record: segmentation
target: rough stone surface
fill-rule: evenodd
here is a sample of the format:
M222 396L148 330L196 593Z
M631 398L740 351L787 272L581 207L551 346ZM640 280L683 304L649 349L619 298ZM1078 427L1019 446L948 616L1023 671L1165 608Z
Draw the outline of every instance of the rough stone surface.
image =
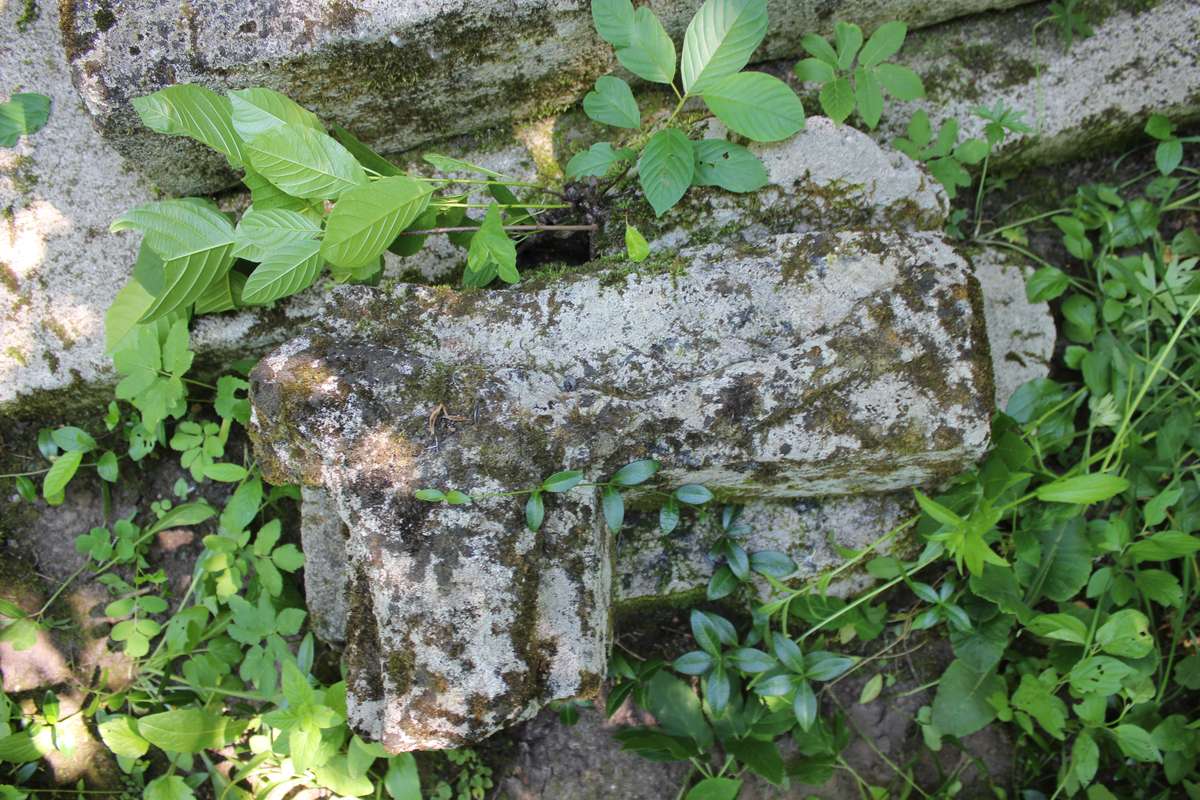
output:
M1003 410L1017 388L1028 381L1047 376L1055 348L1056 330L1052 314L1046 302L1030 303L1026 297L1025 278L1033 269L1020 258L997 249L986 248L970 254L975 275L981 286L996 388L996 406Z
M912 512L912 497L906 493L799 499L794 501L758 500L747 502L739 518L748 530L742 543L748 551L773 550L786 552L799 567L795 579L813 579L844 562L834 547L863 549L882 537ZM682 526L677 532L665 537L658 526L656 516L630 513L617 541L612 602L619 608L624 603L645 600L662 600L703 590L716 566L708 551L720 533L715 520ZM326 490L308 487L303 490L302 531L305 566L305 592L312 628L323 641L339 645L346 641L349 588L345 542L350 534ZM865 575L856 575L833 582L826 593L842 597L866 585ZM891 551L891 543L877 549L882 554Z
M573 105L614 63L611 48L593 32L588 0L344 0L319 4L288 0L265 5L201 0L183 5L167 0L133 3L105 0L68 0L62 29L76 84L105 137L168 192L189 193L230 185L232 177L218 156L181 140L155 136L140 127L130 99L173 83L198 82L219 90L263 84L285 92L324 117L336 119L385 151L398 152L445 136L528 118ZM844 0L826 5L804 0L775 0L769 4L772 26L758 58L788 58L800 52L799 37L815 29L830 30L834 18L856 20L871 27L889 19L906 19L914 28L983 9L1012 6L1021 0L956 0L931 4L912 0ZM690 0L658 0L651 4L678 43L698 4Z
M756 241L777 233L846 228L862 229L937 230L943 225L950 206L940 185L903 153L879 146L865 133L822 117L809 117L802 132L783 142L749 145L767 167L769 183L755 193L736 194L717 189L690 190L675 210L660 218L654 217L632 181L612 205L642 212L634 221L656 252L705 241ZM596 246L600 253L623 253L626 216L612 214ZM725 136L724 127L714 121L709 125L708 138Z
M1192 0L1162 0L1151 4L1112 4L1143 7L1113 12L1094 27L1096 34L1065 49L1052 26L1043 25L1034 40L1033 26L1048 15L1044 5L1036 4L1005 13L982 15L912 33L899 59L922 74L928 97L910 104L888 100L879 137L888 139L901 134L913 111L924 107L935 126L953 117L959 120L964 136L981 136L984 122L973 113L979 105L993 106L999 100L1022 111L1035 132L1012 137L1001 146L998 160L1021 164L1080 156L1139 134L1150 113L1163 113L1178 122L1200 118L1200 5Z

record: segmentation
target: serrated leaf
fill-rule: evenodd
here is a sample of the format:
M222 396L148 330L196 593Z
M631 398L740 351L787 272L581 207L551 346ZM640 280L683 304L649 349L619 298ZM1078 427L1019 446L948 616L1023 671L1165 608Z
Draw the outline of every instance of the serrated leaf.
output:
M793 68L798 80L802 82L813 82L823 84L833 80L836 75L834 67L819 58L807 58L798 62Z
M227 93L231 106L231 120L233 128L243 141L249 141L271 129L287 125L305 127L322 133L326 131L317 116L281 93L263 86L239 90L232 90Z
M849 80L843 77L839 77L822 87L819 97L819 102L826 115L839 124L844 122L853 111L855 102L854 92Z
M291 196L309 199L326 199L337 198L344 192L368 182L366 173L348 150L326 134L308 128L288 126L279 126L265 131L246 143L245 149L247 157L255 172Z
M722 139L705 139L693 142L696 162L693 183L698 186L716 186L734 192L751 192L763 187L768 183L768 174L760 159L746 148Z
M768 22L766 0L706 0L690 22L686 31L681 56L681 75L685 92L691 94L702 94L706 87L720 79L737 73L746 65L766 34Z
M235 238L234 228L223 214L208 205L187 200L169 200L143 205L129 211L113 222L109 229L115 232L132 229L144 232L144 241L163 261L162 288L140 318L138 322L150 322L164 317L195 302L212 282L224 276L233 264L232 248Z
M375 261L401 232L411 224L428 206L432 190L429 184L404 176L392 176L346 191L337 202L327 221L321 255L332 264L347 269L364 266Z
M603 142L594 144L587 150L578 153L569 160L565 170L567 177L572 179L587 176L602 177L610 171L613 166L623 161L630 161L636 156L636 152L628 148L614 149L610 143Z
M622 79L612 76L603 76L596 81L595 88L584 97L583 108L588 117L598 122L622 128L637 129L641 127L641 117L636 101L628 84Z
M151 129L161 134L189 136L224 154L234 167L240 167L245 159L243 144L232 123L232 106L229 99L201 86L186 84L178 84L163 88L151 94L133 99L132 104L144 124Z
M316 238L320 231L320 225L309 217L296 211L284 209L269 209L260 211L252 207L241 217L235 231L234 256L261 263L275 248L282 245Z
M706 89L702 96L712 112L729 128L755 141L765 142L785 139L804 127L804 110L800 100L786 84L773 76L758 72L743 72L720 80Z
M658 132L651 138L644 149L638 162L639 182L648 201L660 217L678 202L691 184L694 173L695 161L691 143L683 133L676 129L667 129Z
M862 66L869 67L876 66L897 53L903 44L907 33L907 25L901 21L891 21L885 23L875 30L859 53L859 62Z
M860 116L870 129L874 129L878 124L882 116L883 102L882 92L878 81L872 71L859 67L855 72L855 100Z
M247 304L262 305L294 294L310 286L320 272L322 265L321 251L322 243L316 240L307 240L278 246L250 275L242 291L242 301Z
M855 58L863 44L863 35L860 27L855 23L835 22L835 42L838 61L838 67L842 70L849 70L853 64Z
M669 84L674 80L676 61L676 52L674 44L657 17L650 8L644 6L636 9L628 47L619 47L616 51L617 58L621 65L639 77L651 82Z

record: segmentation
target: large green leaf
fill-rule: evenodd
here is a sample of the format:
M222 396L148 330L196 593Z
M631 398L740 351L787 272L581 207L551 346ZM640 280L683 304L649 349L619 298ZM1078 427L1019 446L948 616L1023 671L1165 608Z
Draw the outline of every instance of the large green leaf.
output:
M617 48L616 55L621 65L636 75L648 81L667 84L672 82L675 74L676 56L675 46L659 20L649 8L644 6L636 9L629 47Z
M860 67L855 70L855 98L860 116L870 129L874 129L881 119L883 107L883 99L881 87L874 73L870 70Z
M859 62L861 66L869 68L878 65L899 51L906 37L907 27L903 21L892 21L883 24L873 33L859 53Z
M673 736L689 738L703 748L708 748L713 742L712 731L705 719L699 699L691 687L665 670L660 670L648 682L646 695L647 709L654 717L665 732Z
M347 192L337 202L327 221L322 251L324 258L333 264L344 269L351 269L369 264L379 257L403 230L409 226L428 206L432 190L431 185L405 176L391 176Z
M631 43L635 14L631 0L592 0L591 11L595 27L600 36L616 48L628 47Z
M189 136L226 155L233 166L240 167L245 159L243 143L232 123L232 107L230 99L198 85L180 84L163 88L151 94L133 99L132 104L145 125L158 133Z
M248 141L267 131L280 126L291 125L309 128L324 134L325 130L317 116L282 94L267 88L257 87L228 92L232 113L232 125L242 140Z
M717 186L733 192L752 192L764 186L768 180L767 171L758 157L744 147L721 139L706 139L693 142L695 154L695 173L692 181L698 186Z
M233 262L232 249L235 238L234 229L225 215L208 204L189 199L156 202L137 207L113 222L110 228L113 232L132 229L144 232L144 243L163 259L162 288L138 321L146 322L161 318L178 309L186 308L202 295L209 285L226 274Z
M310 286L319 273L322 265L321 243L315 240L306 240L281 245L272 251L248 278L242 291L242 301L247 304L264 304L296 293Z
M1084 533L1084 520L1080 517L1074 517L1065 521L1058 521L1034 533L1040 546L1040 556L1036 564L1018 560L1015 566L1017 576L1021 583L1027 587L1027 599L1032 604L1043 595L1059 602L1067 602L1086 585L1091 572L1092 562L1091 547Z
M261 211L252 206L241 218L235 232L236 239L233 251L234 256L261 263L272 251L282 245L315 238L320 232L319 224L303 214L288 209L267 209Z
M265 131L246 144L245 149L250 163L256 172L286 193L295 197L315 199L335 198L345 191L367 183L366 173L348 150L326 134L308 128L291 126L279 126Z
M681 58L681 74L685 92L695 94L703 93L707 87L720 79L737 73L745 66L765 35L768 23L766 1L762 0L706 0L690 22L685 35Z
M197 315L222 312L236 309L241 303L241 296L246 280L246 275L231 269L224 277L213 282L197 300L194 306L194 313Z
M843 77L839 77L823 86L819 95L819 101L823 110L831 119L840 124L845 121L853 111L855 103L854 91L849 80Z
M381 156L347 130L335 124L332 128L333 133L337 140L350 151L362 166L377 173L382 176L391 176L404 174L404 171Z
M137 280L130 280L117 294L113 302L105 313L105 352L110 354L115 351L134 328L145 312L154 301L153 295L146 291Z
M641 124L640 112L629 85L624 80L611 76L603 76L596 81L595 88L584 97L583 106L586 114L595 121L623 128L638 129Z
M972 669L963 661L955 659L941 676L932 707L932 720L941 732L959 737L964 737L981 729L996 717L996 710L986 699L994 694L1003 694L1005 690L1004 681L992 671L978 672Z
M703 92L703 98L715 115L732 130L756 141L777 141L789 137L804 127L805 116L801 101L785 83L771 75L757 72L744 72L719 80Z
M1103 473L1095 473L1062 479L1038 487L1036 491L1038 499L1047 502L1078 504L1092 504L1108 499L1126 490L1130 485L1128 480L1122 477Z
M21 135L31 134L41 129L48 121L50 106L50 98L44 95L35 93L16 93L5 103L0 103L0 146L13 147Z
M515 283L520 279L516 266L516 247L504 229L499 206L493 203L489 208L479 229L472 237L468 253L467 270L463 281L472 286L485 286L497 273L506 283Z
M261 211L278 208L300 211L309 208L314 201L291 196L253 170L252 166L244 165L243 183L250 191L251 201L254 208Z
M138 732L143 738L161 749L174 752L191 753L224 746L238 736L245 727L244 722L212 713L198 708L184 708L149 715L139 719L137 725Z
M639 181L645 195L659 217L677 203L691 184L694 173L695 161L691 143L684 133L676 129L667 129L656 132L644 148L638 163Z

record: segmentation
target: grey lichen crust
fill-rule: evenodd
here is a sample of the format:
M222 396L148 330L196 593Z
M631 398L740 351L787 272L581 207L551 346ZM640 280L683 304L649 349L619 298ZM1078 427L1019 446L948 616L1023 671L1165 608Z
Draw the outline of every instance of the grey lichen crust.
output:
M263 85L281 90L324 117L337 120L383 150L396 153L438 138L555 112L578 101L597 77L614 68L612 49L593 32L588 0L362 0L242 2L148 0L134 4L103 0L64 0L62 30L76 85L104 135L138 168L171 193L209 191L231 183L232 175L214 153L179 139L158 137L142 129L130 104L132 98L175 83L196 82L218 89ZM957 0L935 3L913 0L845 0L821 5L775 0L768 5L773 27L757 59L797 56L801 36L814 30L828 31L835 16L873 25L898 17L918 27L984 9L1012 6L1021 0ZM653 4L677 42L698 4L692 0L673 0Z
M599 686L605 667L612 578L610 544L593 492L549 496L547 519L537 534L526 529L520 503L491 493L528 485L563 467L578 467L599 478L636 457L656 457L667 483L700 482L731 497L789 497L897 489L951 475L984 454L993 391L977 288L966 265L937 234L781 234L755 246L693 248L637 271L604 263L541 288L471 293L407 286L388 295L362 287L341 287L317 327L266 357L251 375L252 435L265 478L325 487L350 532L346 545L349 591L348 706L354 727L393 750L452 746L476 740L530 714L550 698L585 695ZM423 487L462 488L477 497L471 505L432 505L413 497Z

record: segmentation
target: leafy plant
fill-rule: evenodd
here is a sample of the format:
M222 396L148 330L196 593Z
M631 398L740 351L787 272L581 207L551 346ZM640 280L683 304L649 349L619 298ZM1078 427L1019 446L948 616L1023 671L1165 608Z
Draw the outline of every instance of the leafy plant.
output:
M40 130L48 122L50 107L50 97L37 93L18 93L11 96L9 100L0 104L0 147L13 147L20 136L33 134Z
M688 26L678 59L675 46L651 8L634 9L631 0L592 0L592 16L598 34L615 48L617 60L625 69L647 82L668 85L678 100L668 119L645 121L627 81L615 76L602 76L584 99L584 112L598 123L635 132L626 136L626 146L616 147L610 142L597 143L570 159L565 170L568 178L603 177L620 169L622 174L636 163L640 187L658 217L678 203L690 186L717 186L733 192L751 192L767 184L767 172L756 156L741 145L722 139L694 140L674 123L689 99L699 98L727 128L749 139L764 142L785 139L804 127L804 111L801 102L787 85L770 74L742 71L766 34L768 26L766 0L706 0Z
M1069 51L1076 38L1083 39L1090 37L1094 32L1090 25L1085 11L1081 6L1081 0L1056 0L1049 5L1050 16L1044 20L1053 24L1057 29L1065 50Z
M883 113L883 95L885 91L899 100L909 101L924 97L924 87L920 78L912 69L887 61L900 50L907 35L907 27L904 22L894 21L881 25L864 44L862 29L854 23L840 22L835 23L834 46L818 34L808 34L802 40L803 48L812 56L797 63L794 69L799 81L820 84L819 102L826 115L838 123L844 122L856 109L861 120L872 130L878 125Z

